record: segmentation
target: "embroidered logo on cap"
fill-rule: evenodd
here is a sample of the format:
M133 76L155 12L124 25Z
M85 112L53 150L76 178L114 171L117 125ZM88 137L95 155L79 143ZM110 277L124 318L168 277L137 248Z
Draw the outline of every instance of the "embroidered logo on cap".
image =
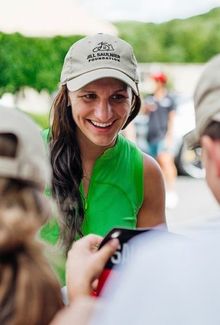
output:
M98 46L93 49L93 52L104 51L114 51L114 49L112 45L113 44L110 44L106 42L102 42L98 43Z
M115 50L112 44L105 42L101 41L103 42L98 43L96 47L92 49L93 53L88 55L87 58L88 62L91 62L99 60L112 60L120 62L120 55L114 53Z

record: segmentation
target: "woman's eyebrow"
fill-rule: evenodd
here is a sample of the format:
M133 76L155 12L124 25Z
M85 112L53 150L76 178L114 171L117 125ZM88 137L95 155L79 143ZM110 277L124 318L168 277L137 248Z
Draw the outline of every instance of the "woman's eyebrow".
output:
M127 89L127 87L123 87L125 88L118 89L113 92L120 92L128 90Z
M95 93L96 91L97 90L87 89L83 89L83 88L78 91L81 93ZM124 88L120 88L113 91L113 93L125 91L127 90L127 87L122 87Z
M79 93L95 93L95 90L81 89L80 88Z

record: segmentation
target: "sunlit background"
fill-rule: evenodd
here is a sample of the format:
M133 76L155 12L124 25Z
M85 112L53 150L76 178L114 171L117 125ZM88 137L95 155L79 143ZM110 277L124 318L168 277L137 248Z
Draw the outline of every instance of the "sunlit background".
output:
M152 1L140 0L133 1L129 0L65 0L61 1L55 0L7 0L1 4L0 19L0 32L2 32L0 40L1 52L1 63L0 90L1 102L15 104L25 110L30 110L37 113L47 113L51 104L51 97L57 89L60 69L64 55L70 44L85 35L103 32L118 35L133 45L136 56L138 60L141 80L140 88L142 92L150 92L150 83L146 82L150 72L154 70L163 70L168 74L171 86L178 92L191 96L196 82L205 62L213 55L220 52L220 27L218 23L220 19L220 0L156 0ZM48 75L50 70L49 64L54 65L51 69L51 76ZM36 52L42 47L41 55ZM36 65L36 57L39 57L39 61ZM30 62L23 59L23 54ZM27 51L28 45L28 41L31 49ZM57 37L64 39L55 41ZM38 45L41 41L46 45ZM33 79L29 80L32 73ZM7 65L9 70L5 71ZM10 51L10 55L5 52ZM47 43L46 38L50 39Z
M88 10L97 17L101 19L105 19L111 21L130 20L134 20L146 22L154 22L159 23L173 19L178 18L186 18L190 16L196 15L207 12L209 10L220 5L220 0L187 0L183 1L175 0L156 0L152 1L146 0L135 0L137 1L129 0L105 0L105 3L101 0L82 0L81 2L83 7Z
M179 101L175 126L175 154L178 161L182 164L181 168L194 179L204 177L201 173L201 168L197 168L194 153L183 150L183 135L195 126L192 96L195 85L207 61L214 55L220 52L220 0L134 0L18 0L2 0L0 14L0 104L19 108L29 113L42 128L47 127L49 122L48 115L53 100L59 86L60 72L64 57L70 45L84 36L102 32L117 35L130 43L133 47L137 58L140 78L140 90L143 97L151 91L150 74L154 71L162 71L167 75L170 88ZM180 188L180 204L171 216L175 222L182 212L186 212L187 205L192 207L194 194L185 196L185 189L187 181L179 184ZM200 200L200 211L205 213L208 196L213 207L213 200L206 188L203 193L206 200ZM189 187L196 191L198 184L192 183Z

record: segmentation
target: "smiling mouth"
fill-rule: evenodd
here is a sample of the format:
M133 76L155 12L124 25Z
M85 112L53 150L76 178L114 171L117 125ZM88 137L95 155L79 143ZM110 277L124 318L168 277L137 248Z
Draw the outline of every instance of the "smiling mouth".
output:
M114 121L107 123L102 123L90 120L88 120L94 127L98 128L105 129L109 128L113 125Z

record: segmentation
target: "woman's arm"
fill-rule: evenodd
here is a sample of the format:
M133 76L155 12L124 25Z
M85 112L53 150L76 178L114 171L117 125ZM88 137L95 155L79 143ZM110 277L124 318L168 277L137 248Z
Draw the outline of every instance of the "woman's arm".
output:
M175 119L176 115L176 111L174 110L173 110L169 112L168 116L167 133L166 131L165 141L168 148L172 148L173 144L173 132Z
M144 198L142 206L140 210L139 210L137 222L137 227L152 227L161 224L165 223L165 189L164 182L160 167L156 161L151 157L145 154L144 155Z

